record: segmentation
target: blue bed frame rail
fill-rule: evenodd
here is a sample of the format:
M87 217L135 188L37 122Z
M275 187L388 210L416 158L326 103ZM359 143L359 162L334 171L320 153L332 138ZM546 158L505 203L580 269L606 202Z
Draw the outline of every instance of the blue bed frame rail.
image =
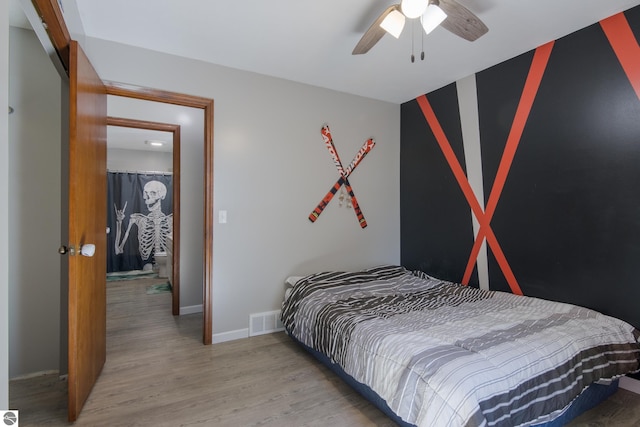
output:
M407 423L392 411L385 400L365 384L361 383L345 372L340 365L334 363L325 355L311 348L299 341L287 331L288 335L323 364L340 377L344 381L384 413L401 427L416 427L415 425ZM616 392L618 388L618 379L608 385L592 384L580 394L561 416L550 422L542 424L538 424L531 427L559 427L563 426L586 411L596 406L608 398Z

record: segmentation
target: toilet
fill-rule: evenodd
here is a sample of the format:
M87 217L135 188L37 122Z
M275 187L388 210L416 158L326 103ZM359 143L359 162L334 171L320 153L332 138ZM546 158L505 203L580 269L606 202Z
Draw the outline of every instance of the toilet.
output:
M158 272L158 276L162 278L168 277L167 264L167 253L165 252L158 252L154 254L155 263L155 267L156 267Z

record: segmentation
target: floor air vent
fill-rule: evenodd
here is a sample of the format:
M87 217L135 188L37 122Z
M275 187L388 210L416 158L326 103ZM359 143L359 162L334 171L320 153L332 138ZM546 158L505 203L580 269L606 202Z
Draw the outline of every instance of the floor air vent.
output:
M249 336L253 336L276 332L284 330L283 324L280 319L280 310L275 311L251 314L250 317L250 325Z

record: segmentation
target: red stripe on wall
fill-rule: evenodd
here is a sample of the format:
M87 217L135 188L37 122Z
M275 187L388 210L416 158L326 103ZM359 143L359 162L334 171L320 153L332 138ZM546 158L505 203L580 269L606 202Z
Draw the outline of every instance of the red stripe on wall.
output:
M639 99L640 97L640 47L634 35L626 18L622 12L599 22L628 78Z
M485 230L487 240L505 276L513 293L521 295L523 294L509 266L497 240L492 230L480 205L477 200L464 172L454 153L448 140L426 96L422 95L416 99L448 163L465 197L478 221ZM461 283L468 285L468 280Z
M518 146L536 96L553 47L554 42L550 42L536 49L516 112L503 154L488 201L485 212L486 219L485 224L490 223L494 214L503 189ZM463 281L470 279L481 246L486 236L486 227L481 224L463 277ZM509 278L505 276L508 282Z
M535 99L554 44L554 42L550 42L536 49L521 97L507 141L505 148L488 201L486 209L486 213L489 217L489 223L494 213L509 172L514 157Z
M426 96L422 95L416 99L447 161L462 191L478 221L481 222L484 217L484 213L476 198L464 172L456 157L446 136Z
M429 125L452 171L480 225L479 230L474 242L462 281L463 284L468 284L479 254L482 243L486 239L513 293L522 295L521 289L490 225L503 189L518 146L550 57L554 42L550 42L536 49L509 135L489 198L485 212L483 212L459 163L425 95L416 98Z

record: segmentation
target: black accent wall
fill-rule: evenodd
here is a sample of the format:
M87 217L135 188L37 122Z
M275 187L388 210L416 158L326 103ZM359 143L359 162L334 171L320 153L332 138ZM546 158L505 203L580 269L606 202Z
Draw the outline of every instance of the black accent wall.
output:
M460 281L465 269L468 256L473 244L473 232L470 220L470 209L416 101L401 105L401 166L400 170L401 190L401 257L403 265L411 269L421 270L443 279L453 281ZM460 164L464 169L465 161L455 85L450 85L430 94L430 101L435 109L444 114L440 123L446 134ZM477 285L477 276L474 272L472 283Z
M623 319L640 328L640 100L600 24L595 24L556 41L528 118L491 224L507 260L524 294L586 306ZM401 264L448 280L461 281L474 241L470 208L415 99L401 106ZM534 54L531 51L476 74L485 205L491 191ZM456 85L452 84L426 95L461 165L465 164ZM509 285L489 248L489 277L491 289L509 291ZM640 34L640 6L624 13L637 42ZM477 285L478 279L475 270L469 284Z

